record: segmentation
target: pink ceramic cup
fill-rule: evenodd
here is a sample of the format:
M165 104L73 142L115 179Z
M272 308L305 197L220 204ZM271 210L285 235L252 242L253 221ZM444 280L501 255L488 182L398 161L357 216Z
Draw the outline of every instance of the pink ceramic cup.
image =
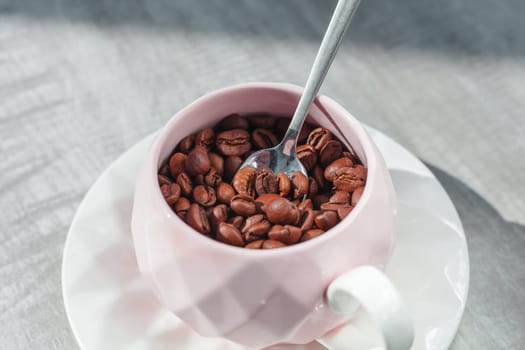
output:
M271 250L252 250L228 246L197 233L174 214L161 195L157 180L157 170L182 138L198 130L215 125L221 118L232 113L249 114L261 112L284 116L292 116L302 91L300 87L288 84L266 83L250 83L222 89L198 99L172 117L157 137L144 162L136 184L132 220L133 239L140 271L150 280L152 289L164 306L203 336L222 337L251 348L258 349L281 343L307 343L323 337L326 333L349 320L358 305L363 305L382 331L387 349L407 349L412 341L412 326L396 290L381 271L390 257L394 243L395 194L384 160L362 125L341 106L328 97L318 96L311 109L309 119L331 130L344 142L349 143L369 170L366 188L357 206L343 221L320 237L293 246Z

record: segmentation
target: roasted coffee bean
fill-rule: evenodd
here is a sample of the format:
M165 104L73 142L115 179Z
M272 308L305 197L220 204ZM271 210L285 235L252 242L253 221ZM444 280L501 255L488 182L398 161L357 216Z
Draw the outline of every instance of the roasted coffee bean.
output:
M302 145L298 146L296 150L298 159L299 159L307 171L309 171L316 165L318 156L317 157L317 152L313 146L309 144L304 144L306 145Z
M223 222L219 224L217 232L217 240L224 243L234 246L243 247L244 243L241 233L239 231L234 225Z
M199 145L205 147L209 151L214 143L215 133L212 128L208 128L200 131L195 135L195 142L194 140L195 145Z
M250 135L246 130L240 129L231 129L219 133L216 137L216 145L218 150L222 155L229 156L239 156L246 153L251 150Z
M165 164L161 166L158 172L158 174L164 176L169 177L170 175L169 169L169 165L170 164L166 163Z
M181 140L179 143L179 151L186 154L190 152L194 145L195 135L189 135Z
M325 193L323 194L319 194L315 196L314 197L312 200L314 208L315 209L320 209L321 205L329 201L329 195Z
M185 168L187 173L192 176L199 175L203 175L207 173L211 166L209 157L206 148L199 146L195 146L189 153L185 161Z
M279 195L283 197L287 197L291 190L291 182L287 175L282 172L278 174L278 187Z
M323 170L319 165L315 166L312 173L312 177L315 179L318 186L318 189L322 191L327 189L327 183L325 179L324 178L324 172Z
M166 176L162 175L158 175L158 180L159 186L166 185L168 185L172 183L172 181Z
M273 240L269 239L271 240L266 240L263 242L262 249L270 249L281 248L286 246L287 245L277 240Z
M315 149L316 151L320 151L332 138L332 133L328 130L324 128L320 127L313 130L312 130L308 136L307 143L308 144L312 145Z
M366 178L366 170L362 165L358 165L354 167L344 167L336 171L333 182L334 186L337 190L341 190L349 192L352 192L358 188L364 186Z
M272 170L265 168L259 171L256 176L255 184L255 188L258 195L270 193L277 193L279 188L278 187L279 183L278 182L278 177L274 174Z
M194 181L194 185L204 185L205 183L204 179L204 175L200 174L198 175L197 175L193 177Z
M337 209L337 214L340 220L344 219L353 209L353 206L348 205L344 205Z
M352 206L355 206L359 201L361 197L364 190L364 187L358 187L357 190L356 188L352 194L351 201Z
M262 213L266 213L266 206L274 200L283 198L276 194L272 194L268 193L270 194L264 194L260 196L258 196L255 200L257 211L258 212Z
M293 225L299 222L300 216L300 210L293 203L286 199L281 197L272 201L267 205L265 205L265 212L267 217L269 221L275 224L280 224L282 225L289 224Z
M271 225L268 220L266 220L262 214L257 214L247 218L245 221L241 231L243 233L245 241L249 242L263 238L266 236L271 227Z
M314 222L317 227L325 231L328 230L337 224L339 221L337 213L333 211L323 211L323 212L319 214L314 218Z
M344 191L335 191L335 193L330 197L329 202L331 203L348 204L350 201L350 195L348 192Z
M292 181L293 189L293 198L296 199L301 199L308 193L309 185L309 181L307 177L301 172L299 171L295 171L292 176L291 183Z
M166 201L170 206L176 203L180 197L181 190L179 185L175 183L172 183L168 185L162 185L160 188L161 192L163 196Z
M342 145L340 141L334 140L330 140L323 146L319 153L319 160L321 164L326 165L337 159L342 157Z
M252 115L247 118L251 127L255 129L258 128L272 129L275 126L277 119L274 117L266 115Z
M210 153L208 154L210 161L210 163L211 167L216 169L217 174L218 174L222 177L224 174L224 158L219 155L215 153Z
M343 156L349 158L351 161L352 159L353 164L360 164L359 158L353 153L349 151L343 151Z
M300 240L302 242L304 242L316 237L324 233L325 232L321 229L309 229L311 230L307 230L303 235Z
M204 177L204 183L209 186L216 187L222 181L222 177L218 174L215 168L211 167Z
M183 220L186 220L186 216L188 211L189 210L191 205L190 201L186 198L181 196L174 206L175 213Z
M256 207L254 199L250 196L245 194L236 194L232 199L230 203L231 208L236 214L241 216L246 217L256 214Z
M319 190L318 184L314 178L310 177L309 179L308 192L308 197L312 198L316 195L318 194Z
M255 147L255 148L259 149L270 148L277 145L279 141L276 135L271 131L267 129L255 129L252 134L252 141Z
M193 185L191 180L187 173L183 172L177 176L176 183L180 186L182 194L185 196L190 196L193 190Z
M352 162L349 158L343 157L338 159L337 159L329 164L325 169L324 172L324 178L329 181L333 182L335 175L336 172L342 168L347 167L352 167L353 163Z
M298 209L303 210L309 209L313 209L313 203L311 199L309 198L306 199L302 201L298 204Z
M264 240L258 240L251 242L246 245L245 244L245 248L250 249L262 249L262 245L263 247Z
M321 204L320 209L323 211L332 211L337 212L338 209L344 206L348 206L350 204L340 203L335 203L328 202Z
M224 204L220 204L214 207L213 206L210 216L210 220L212 228L216 231L218 227L218 225L222 222L226 222L228 218L228 207Z
M193 198L196 202L205 207L209 207L215 205L216 201L216 194L214 188L210 186L204 185L197 185L193 190Z
M269 239L279 241L288 245L294 244L298 242L301 237L302 233L301 228L289 225L274 225L268 233Z
M230 223L236 227L236 228L240 230L244 224L244 218L241 216L234 216L228 220L228 223Z
M210 225L205 211L203 207L196 203L192 203L187 213L186 217L186 221L192 228L201 233L208 235L211 231Z
M255 197L255 184L257 175L257 171L253 168L249 167L245 167L237 171L233 179L233 186L236 191L241 194L245 194L251 197Z
M170 158L169 163L169 167L172 178L176 178L180 173L185 171L185 163L187 156L186 154L178 152L179 153L174 153Z
M224 164L224 180L229 182L230 181L231 181L233 177L236 173L243 162L242 158L238 156L230 156L225 159Z
M317 212L311 209L307 209L302 212L301 216L300 227L302 231L303 232L304 232L312 228L314 224L314 219L317 214Z
M243 117L238 114L231 114L223 119L219 124L218 127L220 130L239 129L248 129L249 125L248 120L244 117Z
M216 195L219 202L230 205L231 200L235 194L235 191L231 185L225 182L221 182L218 186L216 191Z

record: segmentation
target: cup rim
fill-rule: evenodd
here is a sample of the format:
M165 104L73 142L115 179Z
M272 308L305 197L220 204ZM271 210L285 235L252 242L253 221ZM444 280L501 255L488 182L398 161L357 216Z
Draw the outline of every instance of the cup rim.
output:
M223 252L229 254L257 258L268 258L295 253L300 254L315 248L315 246L325 243L339 234L344 234L343 221L348 225L355 220L370 197L372 183L367 183L359 202L349 214L335 226L319 236L307 241L276 249L249 249L229 245L210 238L193 229L177 215L173 211L164 199L158 185L158 168L161 162L160 155L162 147L169 137L171 131L176 124L179 116L186 113L209 100L234 93L240 90L249 89L277 90L294 94L298 96L302 95L303 87L291 83L273 82L251 82L233 85L206 93L176 112L161 129L154 141L145 163L145 170L150 174L145 178L154 189L153 200L158 201L166 218L189 238L199 241L209 249ZM367 163L367 178L372 178L376 175L377 167L377 158L371 138L361 124L352 114L331 98L325 95L319 94L313 103L322 110L326 110L324 106L329 105L330 109L335 110L334 114L347 118L357 136L354 141L361 144Z

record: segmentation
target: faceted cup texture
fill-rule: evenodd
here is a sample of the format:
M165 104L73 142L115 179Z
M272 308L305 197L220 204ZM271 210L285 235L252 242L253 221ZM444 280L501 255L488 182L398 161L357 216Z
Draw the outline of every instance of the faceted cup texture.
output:
M337 103L325 96L318 97L310 110L309 120L331 130L342 141L350 145L368 169L367 185L357 206L343 221L322 236L300 244L279 249L253 250L229 246L205 237L192 229L178 217L166 203L159 189L156 171L181 139L197 130L212 126L225 116L234 113L246 115L262 112L282 116L292 116L302 90L294 85L270 83L252 83L223 89L200 98L172 117L157 137L143 164L136 186L132 218L132 232L139 269L150 281L152 289L163 305L170 310L201 335L225 338L253 349L259 349L280 343L308 343L348 320L351 316L332 313L323 296L329 283L342 273L360 265L369 264L383 269L390 256L394 241L395 197L391 180L384 161L377 148L359 122Z

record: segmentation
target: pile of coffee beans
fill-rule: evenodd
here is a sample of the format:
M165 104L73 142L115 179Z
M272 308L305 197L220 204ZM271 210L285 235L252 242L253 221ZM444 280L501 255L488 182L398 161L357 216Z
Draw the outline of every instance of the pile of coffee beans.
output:
M322 234L334 226L350 213L362 195L366 180L367 170L353 153L348 150L329 130L306 123L301 130L297 150L298 156L308 172L308 177L297 171L290 178L283 173L275 174L269 169L239 168L245 158L256 150L275 146L283 136L291 119L266 115L242 116L234 114L226 117L215 127L202 130L181 140L170 157L159 169L158 179L161 192L167 203L179 217L195 230L211 238L230 245L254 249L265 249L282 247L306 241Z

